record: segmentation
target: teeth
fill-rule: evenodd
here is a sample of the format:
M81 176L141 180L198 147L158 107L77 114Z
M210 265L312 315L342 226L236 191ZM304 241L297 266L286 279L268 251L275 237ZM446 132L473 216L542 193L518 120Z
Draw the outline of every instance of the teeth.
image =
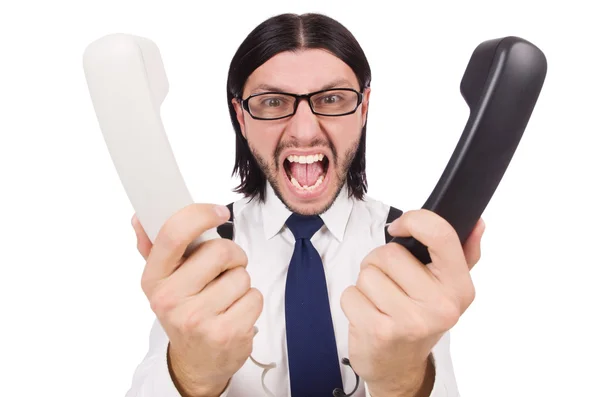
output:
M303 164L310 164L317 161L322 161L325 155L321 154L313 154L315 155L301 156L295 155L291 155L287 157L287 160L291 162L297 162Z
M307 156L299 155L291 155L286 158L290 162L294 162L302 164L309 164L313 163L317 161L321 161L325 158L324 154L316 154ZM290 177L292 184L297 188L301 190L311 191L318 187L318 186L322 184L325 175L321 175L317 180L313 186L302 186L294 177Z
M318 187L323 181L324 177L322 174L317 180L313 186L301 186L297 180L293 177L291 177L291 181L293 185L299 189L301 189L311 191Z

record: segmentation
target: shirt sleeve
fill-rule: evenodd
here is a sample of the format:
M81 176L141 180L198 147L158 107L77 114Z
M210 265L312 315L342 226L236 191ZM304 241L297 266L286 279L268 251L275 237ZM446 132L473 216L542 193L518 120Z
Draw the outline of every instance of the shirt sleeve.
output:
M133 375L131 386L125 397L182 397L174 384L169 371L167 359L167 351L169 340L158 320L155 320L150 332L148 352L142 361L136 368ZM227 387L220 397L227 397L230 387L228 383Z
M429 397L460 397L455 376L450 350L450 333L446 332L434 347L431 355L435 370L435 378L433 387ZM365 397L372 397L369 391L367 384L365 382Z

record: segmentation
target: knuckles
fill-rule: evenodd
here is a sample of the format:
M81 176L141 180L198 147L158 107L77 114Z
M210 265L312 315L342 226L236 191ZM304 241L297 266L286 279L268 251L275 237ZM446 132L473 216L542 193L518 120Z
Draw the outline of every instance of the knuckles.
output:
M422 316L415 316L400 322L389 317L384 317L375 322L372 329L373 339L376 346L381 349L385 349L391 345L401 341L407 343L417 343L431 336L435 332Z
M465 302L467 307L471 305L474 301L476 296L476 292L475 287L472 281L469 281L463 288L463 298Z
M238 246L232 241L228 239L215 239L207 242L212 255L216 258L217 263L226 263L232 260L234 256L234 252L238 250Z
M239 266L227 271L220 276L222 278L220 282L222 287L228 290L228 295L242 296L250 292L251 288L251 279L249 274L244 267ZM254 297L251 298L255 299Z
M149 278L148 273L147 271L144 271L140 279L140 285L142 290L148 299L150 299L150 296L151 280L147 279Z
M360 270L356 284L357 288L362 291L365 291L369 285L373 285L376 281L375 282L377 275L377 271L373 265L368 264Z
M340 305L342 310L345 314L347 317L349 313L349 305L351 301L351 294L355 294L358 287L358 286L349 285L346 289L343 290L341 295L340 298ZM359 275L359 281L360 279L360 273Z
M459 298L461 303L462 311L466 310L474 301L476 296L476 291L473 283L470 279L466 282L461 287Z
M398 340L400 336L397 327L392 319L388 317L384 317L373 323L373 332L374 340L376 345L381 345L385 346Z
M418 344L436 334L436 330L421 316L417 316L400 322L389 317L384 317L374 322L371 326L371 342L376 350L384 351L390 349L390 346L394 346L399 343L414 344Z
M250 299L253 304L253 306L259 314L262 312L264 305L264 298L262 294L258 289L254 288L250 288L247 294L251 294Z
M361 325L361 328L371 335L371 342L376 350L387 350L390 346L400 342L410 344L417 344L432 337L449 330L457 324L461 315L460 305L454 300L445 298L436 303L434 310L427 313L417 310L410 311L403 314L402 318L396 318L388 316L378 316L378 318L370 323Z
M377 248L377 256L378 262L383 264L390 265L397 261L404 256L402 251L406 249L399 244L393 243L395 244L386 244Z
M430 337L434 332L430 324L428 324L424 318L420 316L414 316L408 324L402 331L403 339L409 343L416 343L421 341Z
M460 305L457 300L445 299L440 301L437 305L437 312L439 327L439 331L446 331L452 328L459 321L461 314L461 310Z
M207 334L207 338L210 344L220 348L230 345L233 340L235 336L233 326L226 320L221 319L216 321L215 321Z
M361 264L361 272L367 269L372 266L381 267L385 269L386 267L391 266L401 258L402 258L402 251L403 247L398 244L392 243L394 244L386 244L378 247L372 250L364 259Z
M180 251L185 249L190 239L181 231L181 228L175 226L172 220L168 220L166 224L160 229L158 234L156 238L156 244L160 245L169 251Z
M177 301L174 294L164 284L156 287L155 288L149 299L150 306L153 312L158 316L162 316L174 309L177 305Z
M186 314L182 319L178 327L179 328L179 332L185 335L192 335L197 333L202 332L202 329L205 325L204 317L201 311L195 310Z
M251 279L249 274L245 268L241 267L238 267L231 270L230 280L231 278L233 288L237 291L243 291L244 293L250 290L251 284Z
M248 259L244 250L236 243L231 240L222 238L205 241L201 249L209 251L215 262L221 264L228 263L237 258L236 262L241 262L244 267L247 265Z

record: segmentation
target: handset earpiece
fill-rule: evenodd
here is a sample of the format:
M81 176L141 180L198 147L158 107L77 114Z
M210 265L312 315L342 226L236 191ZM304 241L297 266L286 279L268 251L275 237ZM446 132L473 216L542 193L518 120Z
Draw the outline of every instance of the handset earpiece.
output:
M83 58L83 65L89 91L96 115L109 152L119 177L138 218L152 243L164 223L177 211L194 202L181 174L174 156L160 116L160 108L168 92L169 85L158 47L149 39L127 34L110 34L94 41L86 47ZM190 244L184 256L189 255L193 249L203 241L220 237L215 229L211 229Z
M422 208L433 211L447 221L456 231L460 240L464 244L495 192L517 148L540 94L547 71L547 61L542 51L531 43L518 37L509 36L503 38L485 41L476 47L466 68L460 86L461 93L470 109L470 115L463 132L451 157L437 184ZM427 247L412 237L404 238L394 237L391 241L401 244L423 263L428 264L431 260Z

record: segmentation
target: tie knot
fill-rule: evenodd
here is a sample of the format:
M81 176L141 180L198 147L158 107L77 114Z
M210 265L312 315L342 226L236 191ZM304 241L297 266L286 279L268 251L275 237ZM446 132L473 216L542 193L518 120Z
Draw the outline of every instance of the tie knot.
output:
M286 224L293 234L296 240L301 239L309 239L320 229L323 224L323 220L317 215L303 215L294 213L287 219Z

